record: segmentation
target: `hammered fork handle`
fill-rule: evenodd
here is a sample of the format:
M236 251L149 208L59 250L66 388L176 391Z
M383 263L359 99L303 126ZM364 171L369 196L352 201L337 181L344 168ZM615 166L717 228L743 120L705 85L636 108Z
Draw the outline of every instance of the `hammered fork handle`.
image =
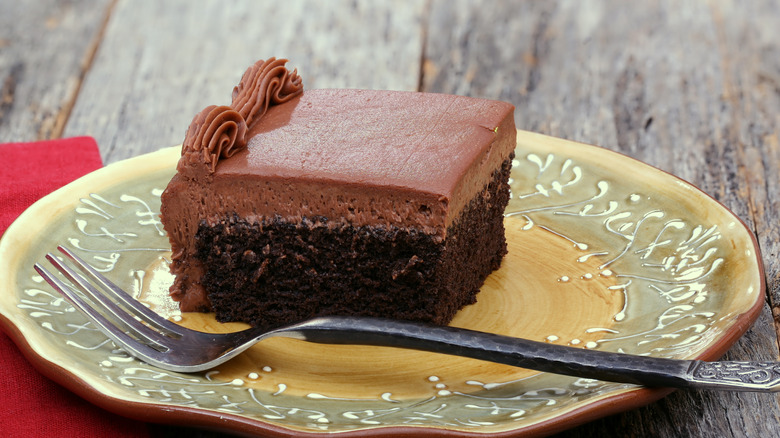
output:
M321 343L390 346L456 355L558 374L616 382L638 384L647 386L737 391L780 392L780 362L760 362L730 361L708 362L697 360L682 360L642 356L570 347L452 327L431 326L392 320L339 317L325 317L302 323L287 329L297 332L307 341Z

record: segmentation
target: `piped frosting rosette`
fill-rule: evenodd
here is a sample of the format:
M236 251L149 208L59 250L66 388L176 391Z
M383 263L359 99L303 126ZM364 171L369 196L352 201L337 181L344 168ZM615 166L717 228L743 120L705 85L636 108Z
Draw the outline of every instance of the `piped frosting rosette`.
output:
M215 171L217 162L221 158L228 158L238 151L246 147L246 139L247 125L244 118L230 106L212 106L206 108L196 115L189 127L182 148L182 158L178 166L179 171L189 163L201 163L206 165L211 173Z
M238 85L234 88L231 106L209 106L195 116L188 129L182 147L182 156L176 169L181 172L194 168L205 169L209 174L213 174L220 159L228 158L247 146L247 132L267 111L270 106L285 103L303 92L302 81L296 70L291 72L284 67L286 59L271 58L267 60L260 60L247 69Z
M262 117L270 106L284 103L295 97L303 91L302 80L295 69L292 73L283 66L288 60L272 58L266 61L259 61L247 69L238 85L234 88L232 96L233 100L231 106L243 116L248 126L252 126L254 120Z

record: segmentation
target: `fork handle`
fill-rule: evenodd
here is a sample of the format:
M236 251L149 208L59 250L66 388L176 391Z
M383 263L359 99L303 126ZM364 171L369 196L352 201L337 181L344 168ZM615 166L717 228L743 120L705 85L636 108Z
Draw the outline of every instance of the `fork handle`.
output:
M680 360L641 356L570 347L459 328L376 318L352 317L323 317L279 330L296 333L307 341L317 343L385 346L419 350L472 358L546 372L592 379L657 387L712 389L744 391L775 392L780 390L780 364L775 362L705 362L697 360Z

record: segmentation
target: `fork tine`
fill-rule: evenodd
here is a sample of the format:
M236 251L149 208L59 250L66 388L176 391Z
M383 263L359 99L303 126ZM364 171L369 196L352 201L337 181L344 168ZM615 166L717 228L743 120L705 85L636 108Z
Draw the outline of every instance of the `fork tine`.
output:
M72 304L77 308L94 323L119 346L123 348L131 354L142 359L145 357L159 357L160 351L149 345L140 342L121 330L104 316L89 305L80 297L72 291L72 289L40 265L36 263L34 268L53 288L59 292ZM158 346L167 349L165 346L160 345Z
M132 297L123 290L97 271L91 266L73 253L67 247L59 246L56 248L65 255L83 272L89 276L95 281L103 286L107 292L109 292L124 303L128 307L142 320L153 327L169 335L176 335L181 336L184 330L182 327L165 319L154 312Z
M65 264L50 253L45 256L52 264L56 268L72 282L80 287L82 291L88 293L96 304L102 305L104 309L114 316L117 321L111 325L120 325L123 330L129 330L144 341L160 348L169 348L165 345L167 339L163 333L159 332L137 320L129 313L113 302L91 284ZM65 290L75 295L69 287ZM94 307L88 306L94 311ZM82 301L87 307L88 304Z

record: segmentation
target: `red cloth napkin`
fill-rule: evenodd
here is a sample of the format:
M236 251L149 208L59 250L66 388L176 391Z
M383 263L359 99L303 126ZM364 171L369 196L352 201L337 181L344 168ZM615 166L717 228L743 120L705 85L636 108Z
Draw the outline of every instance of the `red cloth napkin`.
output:
M0 434L4 437L149 437L149 432L145 423L131 420L109 412L91 404L38 373L25 359L10 338L0 331ZM102 161L95 141L88 136L67 139L25 143L0 144L0 237L17 216L36 200L75 179L101 167Z

